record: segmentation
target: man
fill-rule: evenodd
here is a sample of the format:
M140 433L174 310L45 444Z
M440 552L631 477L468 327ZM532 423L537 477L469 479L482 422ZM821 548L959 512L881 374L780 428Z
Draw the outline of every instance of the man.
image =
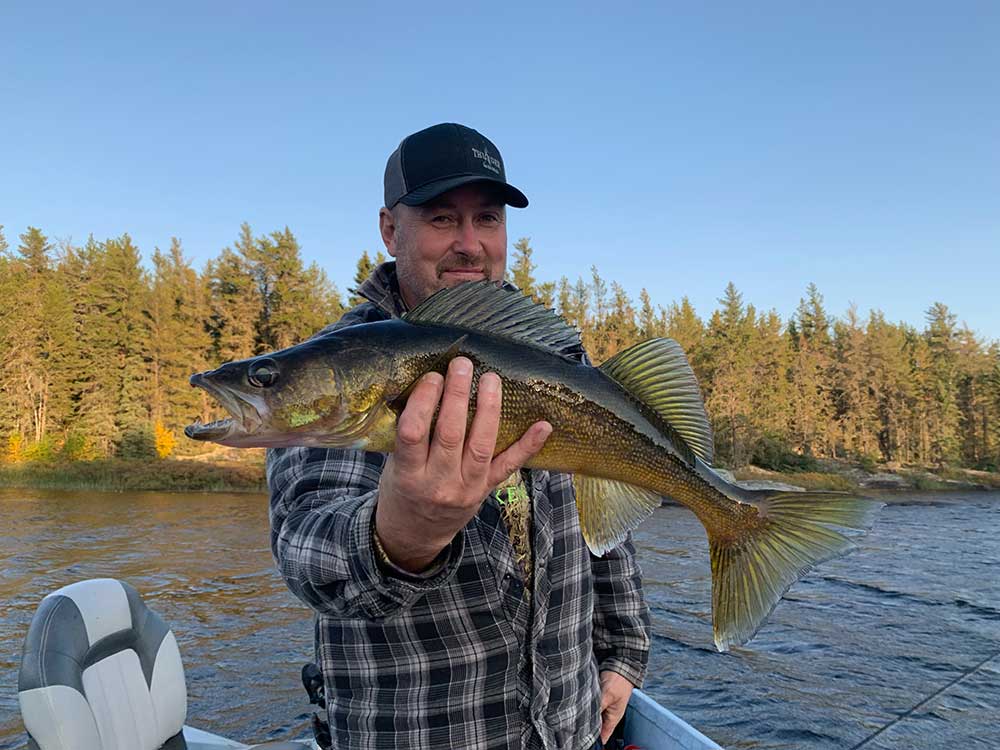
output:
M271 450L268 455L273 553L289 588L316 611L317 657L325 677L329 721L335 747L345 750L404 748L435 750L591 749L602 745L621 717L634 685L641 685L648 655L648 617L631 541L601 558L593 558L582 541L570 476L518 469L543 446L552 425L537 422L515 443L494 458L502 392L499 376L488 372L479 379L475 418L466 430L473 366L465 356L452 359L445 377L431 372L415 386L397 423L396 451L389 456L358 451L299 448ZM380 233L393 262L380 266L358 291L367 300L331 328L399 316L442 288L477 279L503 280L506 261L506 205L526 207L526 196L506 182L503 161L495 145L472 128L442 123L406 137L389 159L384 178L385 205L379 212Z

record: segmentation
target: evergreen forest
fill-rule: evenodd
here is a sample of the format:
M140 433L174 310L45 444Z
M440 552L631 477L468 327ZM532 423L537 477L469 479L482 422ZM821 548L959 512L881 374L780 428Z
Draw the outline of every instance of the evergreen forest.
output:
M79 461L108 458L191 457L211 449L183 438L182 428L196 417L208 420L220 415L203 391L188 386L190 373L283 347L303 340L337 318L359 298L341 292L317 264L305 265L295 236L288 228L257 235L244 223L234 242L198 271L175 238L166 250L155 249L147 266L129 235L82 244L56 243L32 226L15 241L7 241L0 226L0 408L0 463ZM889 320L877 310L862 319L853 307L841 317L830 315L815 284L807 287L797 309L787 319L745 301L733 282L725 287L716 310L700 318L686 298L660 305L644 289L636 301L594 267L586 278L540 281L528 238L515 242L508 262L508 280L579 328L594 363L649 337L670 336L683 346L698 377L714 430L719 465L737 467L752 463L776 470L804 467L817 458L847 459L869 465L977 468L996 471L1000 466L1000 344L978 339L943 302L930 303L922 329ZM358 285L384 257L361 253L353 282Z

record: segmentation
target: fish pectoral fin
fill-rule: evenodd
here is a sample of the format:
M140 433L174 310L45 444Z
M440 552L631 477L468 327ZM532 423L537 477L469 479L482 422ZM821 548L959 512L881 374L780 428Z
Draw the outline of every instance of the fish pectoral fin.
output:
M619 481L592 477L575 473L573 479L581 529L588 547L594 555L600 556L622 543L630 532L662 504L661 496L652 491Z
M733 537L723 537L708 529L712 575L712 599L714 640L719 651L727 651L732 645L741 645L753 637L789 587L816 564L851 551L856 546L849 537L831 528L835 526L857 529L869 528L877 511L883 504L844 493L765 491L749 493L758 512L755 516L747 514L747 528Z

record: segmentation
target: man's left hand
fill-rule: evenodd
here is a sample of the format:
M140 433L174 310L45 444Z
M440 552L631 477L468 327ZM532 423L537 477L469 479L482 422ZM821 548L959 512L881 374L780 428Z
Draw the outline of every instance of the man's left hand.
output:
M601 733L601 742L606 743L623 716L634 686L624 676L612 671L604 671L600 673L601 695L601 716L602 720Z

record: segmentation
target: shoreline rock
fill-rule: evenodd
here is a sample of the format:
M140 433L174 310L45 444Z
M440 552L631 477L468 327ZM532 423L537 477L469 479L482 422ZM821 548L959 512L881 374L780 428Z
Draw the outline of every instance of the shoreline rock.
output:
M731 483L735 484L743 489L754 490L773 490L796 491L806 491L805 487L784 482L768 479L746 479L740 480L736 479L731 471L716 468L715 472Z

